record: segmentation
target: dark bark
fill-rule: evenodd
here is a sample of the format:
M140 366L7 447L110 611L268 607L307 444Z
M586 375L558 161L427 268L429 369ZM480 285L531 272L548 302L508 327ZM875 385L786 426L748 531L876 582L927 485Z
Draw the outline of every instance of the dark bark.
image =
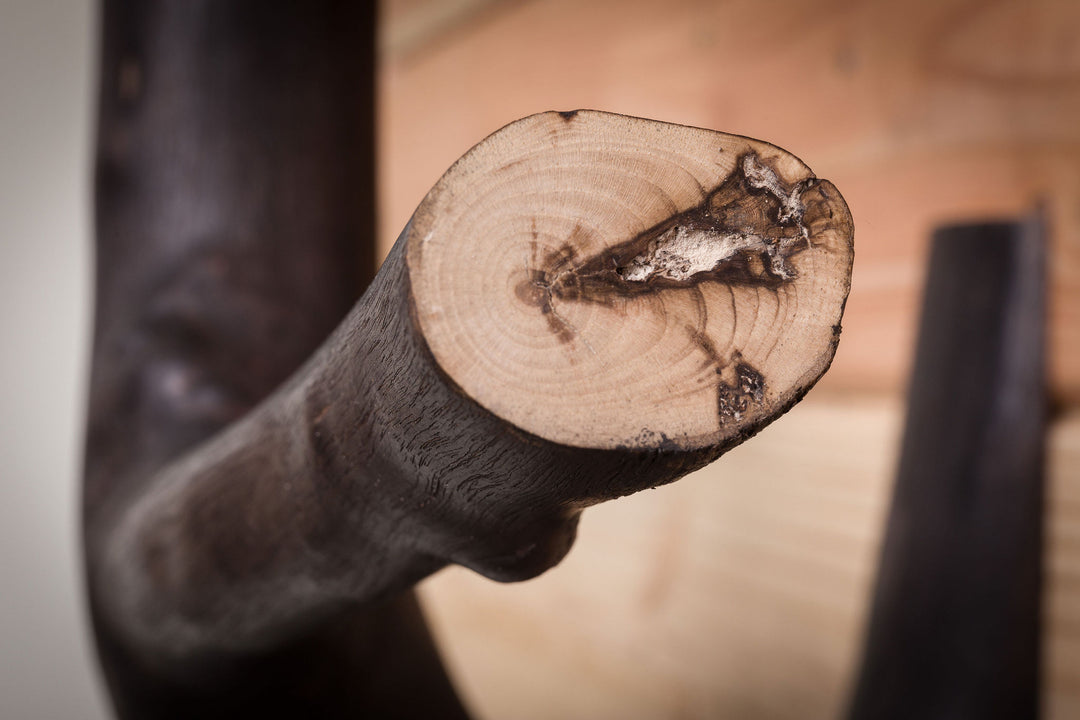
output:
M420 327L442 296L412 292L411 253L432 235L421 230L411 246L409 225L361 299L373 267L374 15L365 3L231 0L107 0L104 11L97 174L97 301L84 502L87 579L99 654L121 717L464 717L410 589L413 583L451 562L503 581L529 578L558 563L572 544L580 511L592 504L675 480L749 437L796 402L829 365L850 280L852 229L849 211L831 184L816 181L803 164L772 147L810 194L802 240L820 259L805 287L821 287L821 317L802 318L787 356L801 370L766 403L763 379L732 346L728 363L695 328L695 342L717 362L718 415L704 404L709 440L682 444L652 429L632 442L562 444L525 432L479 404L443 371ZM753 140L597 113L561 118L602 145L622 138L632 150L644 125L686 144L690 159L705 141L771 147ZM551 160L550 113L508 127L498 143L538 146L537 167ZM445 216L467 206L486 218L491 207L472 195L478 177L448 173L428 198L454 199ZM777 175L744 160L747 183L803 210L798 192L781 187ZM561 428L588 421L557 387L543 396ZM471 289L490 277L490 266L470 261L448 275ZM791 224L782 207L749 199L746 210L778 217L768 223ZM483 257L461 232L449 232L453 255ZM524 196L510 224L546 212ZM444 216L425 200L416 216L427 222ZM763 406L752 416L743 414L739 392ZM731 223L741 203L719 205ZM722 311L736 313L735 295L729 292ZM764 250L796 236L762 239ZM643 408L668 407L663 394ZM490 181L497 167L477 171Z
M526 579L556 564L570 547L582 507L675 479L718 455L720 447L697 452L642 452L578 449L551 443L515 430L462 394L437 368L410 316L410 287L402 255L403 237L360 302L312 360L269 400L224 432L154 474L111 522L91 560L101 577L97 589L103 613L141 653L140 660L160 673L182 677L221 673L222 659L253 653L308 633L350 605L375 605L450 561L499 580Z
M162 671L102 611L102 589L113 580L102 572L100 555L118 523L162 467L243 415L299 366L346 313L374 272L374 4L341 2L155 1L106 0L103 4L96 183L97 247L96 320L84 491L84 519L91 608L102 665L118 712L123 717L248 717L463 716L410 591L361 608L341 607L298 631L265 641L256 651L207 652L181 669ZM227 497L242 491L229 479L219 502L236 510Z
M863 665L849 717L859 720L946 718L958 720L1018 719L1038 717L1044 423L1046 410L1044 383L1044 249L1041 223L1036 218L1026 222L955 226L939 230L934 237L900 462L869 625Z
M461 717L465 715L442 668L409 586L450 561L502 580L530 577L558 562L571 545L579 512L586 505L672 480L720 454L720 446L696 452L585 450L556 445L512 428L465 396L436 366L413 320L402 238L372 286L315 356L296 370L347 312L373 265L373 20L365 4L109 0L104 9L97 177L97 304L84 497L86 557L91 609L105 676L121 717Z

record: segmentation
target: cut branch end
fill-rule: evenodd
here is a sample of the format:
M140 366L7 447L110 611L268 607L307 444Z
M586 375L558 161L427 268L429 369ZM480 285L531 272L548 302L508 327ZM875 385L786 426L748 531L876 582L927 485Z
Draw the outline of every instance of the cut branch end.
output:
M738 136L591 111L539 114L509 125L476 146L447 172L416 211L408 236L407 259L418 326L439 366L468 396L505 421L545 440L581 448L696 449L734 444L791 407L826 370L836 349L838 324L850 285L853 228L850 213L833 185L817 178L799 159L775 146Z

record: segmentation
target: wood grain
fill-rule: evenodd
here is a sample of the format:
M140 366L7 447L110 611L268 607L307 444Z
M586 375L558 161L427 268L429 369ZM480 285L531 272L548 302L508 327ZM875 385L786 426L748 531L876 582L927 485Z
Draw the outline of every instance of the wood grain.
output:
M857 654L865 597L873 582L881 520L886 510L900 417L899 403L880 400L815 401L809 398L748 444L735 449L713 465L673 485L588 510L583 516L577 546L560 566L533 582L498 586L459 569L448 569L420 586L421 595L455 682L478 718L675 718L833 719L841 716Z
M117 0L106 12L98 177L99 292L84 503L87 580L102 657L120 717L294 717L310 706L318 717L462 717L411 593L413 583L449 563L504 581L530 578L556 565L571 547L582 508L671 482L711 462L797 402L831 360L851 270L851 222L839 193L790 154L760 141L603 113L533 115L487 138L453 166L427 196L362 296L330 332L358 284L359 251L374 244L351 224L364 207L332 202L356 188L371 166L360 90L371 87L371 66L352 66L335 55L374 36L370 15L334 14L335 5L260 15L255 4L129 6ZM615 231L618 245L580 246L584 261L537 287L567 303L610 286L633 301L701 290L702 283L793 288L784 324L745 320L726 297L717 309L769 349L760 361L769 383L747 365L759 350L731 344L707 371L707 433L604 438L605 419L551 391L549 411L576 444L502 415L469 379L442 342L464 330L491 329L471 315L475 290L496 289L478 305L500 311L522 282L531 290L518 228L536 225L535 239L551 234L545 219L567 217ZM684 279L640 279L638 262L682 267L668 232L685 230L705 253L721 237L736 245ZM683 364L657 362L653 392L621 415L648 415L672 400L662 390L683 380ZM524 341L530 372L515 377L524 390L545 370L580 393L580 376ZM635 355L589 366L586 380L606 394L619 393ZM605 352L640 328L612 319L587 327L590 349ZM248 379L265 395L269 379L220 349L272 355L262 372L280 382L266 397L240 395ZM250 136L234 119L238 105L260 107L267 134ZM170 203L211 216L210 230L200 233L162 208ZM236 181L246 150L264 158L260 187ZM302 58L281 77L264 69L282 45ZM522 301L534 338L551 336L539 305ZM529 334L497 325L478 344L513 343ZM183 170L168 162L178 137L193 151ZM276 346L259 333L264 326L308 329L287 334ZM280 222L251 237L253 218L284 212ZM754 408L726 407L727 393L753 395ZM253 293L237 268L267 273ZM599 197L622 212L592 218ZM315 100L293 117L296 94ZM336 153L316 151L353 149L347 168ZM699 345L719 345L704 327ZM230 154L200 151L208 141ZM328 54L311 37L333 40ZM448 331L443 318L466 318ZM128 57L130 45L154 48ZM149 78L145 92L131 73ZM726 384L730 365L739 390Z
M588 510L583 518L576 547L559 567L529 583L497 586L461 569L450 568L420 585L420 593L456 684L478 718L697 718L734 717L775 720L833 720L842 715L850 696L899 446L904 407L893 399L811 396L752 441L677 484ZM1080 432L1080 413L1071 413L1052 426L1048 447L1047 587L1045 591L1043 705L1048 720L1070 720L1080 712Z
M492 134L453 165L420 204L409 225L408 261L416 321L438 365L471 399L515 427L549 441L579 447L678 450L730 445L751 435L802 397L828 367L836 348L853 255L851 218L838 190L784 150L757 140L607 113L586 112L533 114Z
M1050 314L1051 384L1059 401L1080 402L1080 59L1080 5L1068 0L919 2L915 3L673 0L666 3L551 0L531 3L506 2L403 54L385 56L381 84L381 210L384 249L443 168L493 128L539 110L591 107L770 139L795 153L843 190L855 220L859 250L845 325L846 339L823 386L838 391L900 391L907 375L928 236L936 223L1020 214L1042 201L1048 212L1052 245Z
M541 717L834 718L844 705L887 499L911 358L929 237L938 223L1018 216L1041 202L1048 213L1050 242L1050 379L1055 401L1070 407L1080 402L1080 6L1070 0L766 1L645 0L506 2L428 35L429 42L384 55L380 107L383 247L446 165L493 127L538 110L592 107L773 139L842 187L854 217L859 248L840 349L831 370L803 404L752 442L680 484L589 511L580 528L582 541L559 569L526 586L495 586L460 571L446 571L421 589L461 683L482 717ZM1064 720L1080 714L1080 418L1074 411L1051 426L1044 695L1047 717ZM386 0L391 8L424 0ZM542 668L527 680L521 668Z

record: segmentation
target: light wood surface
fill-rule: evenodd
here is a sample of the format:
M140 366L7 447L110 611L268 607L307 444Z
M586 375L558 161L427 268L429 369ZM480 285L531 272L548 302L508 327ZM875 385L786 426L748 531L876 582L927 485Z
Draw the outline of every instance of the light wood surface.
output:
M1046 544L1047 555L1044 565L1047 587L1044 603L1044 658L1043 679L1046 716L1052 720L1069 720L1080 716L1080 412L1075 410L1052 426L1049 438L1049 487Z
M534 114L501 129L457 161L421 203L409 226L408 261L415 319L433 356L461 390L495 415L538 437L574 447L653 449L659 447L697 449L736 443L787 409L814 384L832 361L852 264L851 218L836 188L781 148L731 135L600 112Z
M871 589L902 423L902 404L882 398L810 399L754 439L705 469L673 485L586 510L577 544L564 563L534 581L513 585L496 585L458 567L446 570L420 586L426 608L458 686L480 718L728 718L827 720L841 717L859 659L867 593ZM1057 422L1050 437L1050 502L1044 630L1044 700L1049 720L1069 720L1080 711L1080 412Z
M1056 401L1074 409L1051 428L1044 689L1048 718L1080 718L1080 413L1080 151L1080 4L1071 0L769 1L462 0L460 12L447 16L440 0L386 0L385 22L400 29L385 49L381 88L381 240L387 248L418 202L451 162L496 127L539 110L590 107L748 135L785 146L838 186L853 211L858 249L840 347L832 369L801 406L717 464L672 486L592 509L583 518L579 543L563 565L527 585L497 586L461 570L445 571L421 589L459 683L483 718L838 718L858 655L859 634L887 505L930 231L938 223L1018 214L1042 202L1050 219L1051 384Z
M1051 308L1052 382L1058 398L1080 402L1080 3L1065 0L854 2L635 0L463 3L464 13L437 23L441 2L389 1L387 19L395 28L422 25L424 41L388 45L381 82L382 241L387 248L420 200L449 164L495 128L538 111L593 108L742 134L773 142L793 152L840 189L855 217L857 256L842 345L824 386L839 390L900 390L906 378L927 240L932 226L942 222L1019 213L1044 202L1050 217L1053 248Z
M885 401L815 402L807 400L754 439L703 470L670 486L585 511L577 545L562 565L534 581L520 585L496 586L459 569L445 571L422 586L422 596L456 680L481 718L593 718L598 719L703 718L838 718L858 651L865 594L872 583L880 525L886 506L900 417L897 403Z

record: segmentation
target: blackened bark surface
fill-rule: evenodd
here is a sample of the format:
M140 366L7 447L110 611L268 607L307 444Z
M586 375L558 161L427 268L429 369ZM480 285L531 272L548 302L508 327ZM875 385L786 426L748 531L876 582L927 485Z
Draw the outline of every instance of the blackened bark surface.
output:
M197 717L455 717L463 714L439 664L418 607L410 592L355 610L345 608L260 652L218 655L166 676L145 663L102 616L96 592L94 557L126 502L158 469L246 413L300 365L346 313L374 272L374 3L228 0L103 1L96 177L96 315L84 493L84 517L92 611L101 660L119 715L132 718Z
M1044 263L1042 228L1038 221L954 226L937 231L934 237L900 463L871 614L863 664L850 715L853 720L925 718L968 720L1036 718L1039 706L1039 616L1042 557L1044 391Z

